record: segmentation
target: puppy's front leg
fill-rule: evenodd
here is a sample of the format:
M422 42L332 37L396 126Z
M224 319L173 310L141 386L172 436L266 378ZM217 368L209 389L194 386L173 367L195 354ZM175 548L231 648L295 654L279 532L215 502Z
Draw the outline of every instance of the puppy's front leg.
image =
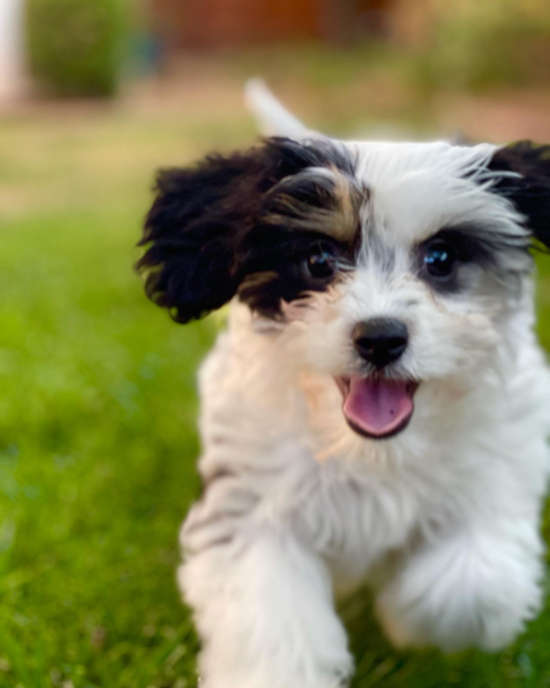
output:
M200 670L204 688L338 688L346 686L352 670L352 661L348 652L345 632L333 608L331 584L324 563L292 534L265 527L257 532L223 537L190 556L180 570L180 580L186 600L192 606L203 647L200 659Z
M378 612L388 635L397 646L411 647L429 645L439 647L446 651L456 651L468 646L476 646L489 651L499 650L510 644L523 629L525 622L534 616L541 603L540 581L542 577L541 544L535 523L523 520L498 522L496 518L494 524L469 528L433 543L426 543L408 556L378 598Z

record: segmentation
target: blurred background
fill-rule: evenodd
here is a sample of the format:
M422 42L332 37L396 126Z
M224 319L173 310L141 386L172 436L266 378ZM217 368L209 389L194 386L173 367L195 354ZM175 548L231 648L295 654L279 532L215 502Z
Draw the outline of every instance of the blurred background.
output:
M132 267L155 168L186 163L211 150L248 146L257 134L242 101L244 79L262 75L282 101L310 125L336 135L423 139L460 133L473 140L505 142L525 137L550 143L550 5L548 0L0 0L0 575L0 687L183 688L195 686L196 636L176 591L177 531L189 504L198 493L195 370L216 332L216 319L182 328L146 300ZM358 663L355 687L394 686L493 688L550 686L550 604L512 648L493 656L471 651L448 659L435 652L407 654L393 652L370 618L368 597L351 600L344 609ZM541 256L538 281L539 332L545 347L550 347L550 259Z

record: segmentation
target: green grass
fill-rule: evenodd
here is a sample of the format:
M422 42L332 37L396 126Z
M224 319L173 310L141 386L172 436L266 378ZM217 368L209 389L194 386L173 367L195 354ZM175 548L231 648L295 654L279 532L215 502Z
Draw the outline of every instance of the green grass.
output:
M141 219L147 207L152 170L158 165L185 161L222 142L237 145L248 143L254 130L242 112L205 109L184 118L179 109L138 115L126 109L68 113L48 110L0 121L0 200L2 248L0 263L0 687L133 688L194 686L197 642L188 613L181 606L175 584L178 528L199 487L193 461L197 453L195 371L215 332L211 321L182 329L147 301L132 268ZM550 608L539 617L513 648L492 657L475 651L447 659L436 653L398 654L389 647L369 615L355 599L346 610L358 663L357 688L402 686L535 687L550 685ZM550 346L550 273L546 271L540 291L542 338Z

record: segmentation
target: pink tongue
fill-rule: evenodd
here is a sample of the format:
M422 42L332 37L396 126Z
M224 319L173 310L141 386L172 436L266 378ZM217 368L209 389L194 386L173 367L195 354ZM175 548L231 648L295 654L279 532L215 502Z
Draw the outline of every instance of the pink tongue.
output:
M349 392L344 402L343 411L348 421L366 434L380 437L388 435L405 423L411 415L414 409L412 397L413 391L407 382L394 380L382 379L359 378L351 377Z

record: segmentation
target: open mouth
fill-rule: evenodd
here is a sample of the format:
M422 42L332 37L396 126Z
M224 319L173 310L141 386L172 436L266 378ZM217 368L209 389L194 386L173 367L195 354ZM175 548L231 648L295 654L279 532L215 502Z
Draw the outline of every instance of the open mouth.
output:
M413 398L419 383L415 381L390 379L381 375L368 377L350 376L334 378L343 396L343 411L346 421L354 431L365 437L373 439L384 439L394 436L406 428L412 416L414 409Z

